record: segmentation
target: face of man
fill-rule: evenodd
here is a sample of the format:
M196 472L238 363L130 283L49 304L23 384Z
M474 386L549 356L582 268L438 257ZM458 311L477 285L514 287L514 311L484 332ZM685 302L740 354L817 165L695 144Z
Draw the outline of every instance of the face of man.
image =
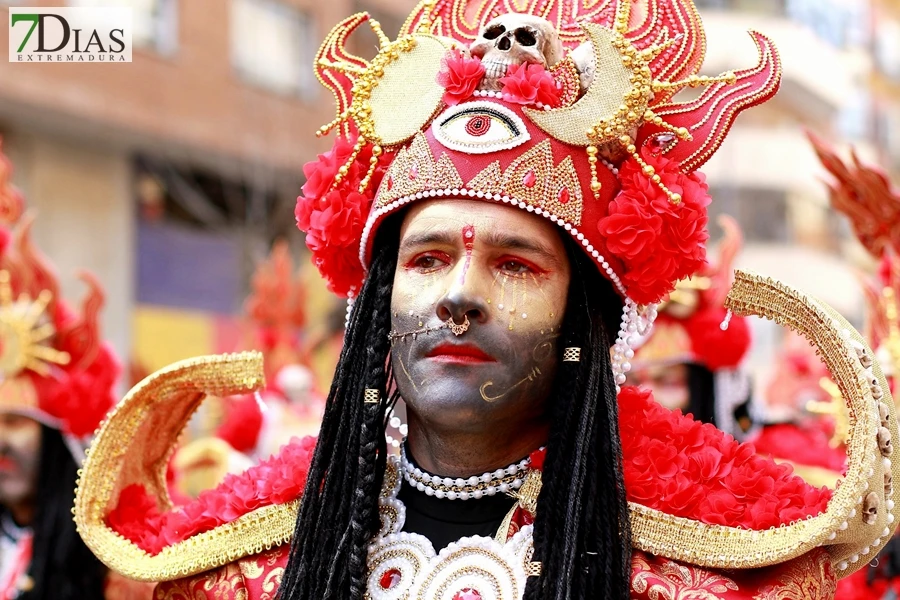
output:
M557 368L557 339L564 312L571 270L564 246L555 226L543 219L514 208L470 200L453 200L420 203L407 213L401 231L399 256L392 294L392 357L396 382L411 414L433 427L462 432L480 432L501 424L511 425L543 414ZM458 336L449 326L455 324Z
M16 516L31 513L26 507L34 501L36 490L40 456L41 432L40 424L30 418L12 413L0 413L0 503Z
M629 377L631 385L645 386L653 390L654 400L669 410L687 410L690 402L690 392L688 384L688 369L686 364L649 365L636 369Z

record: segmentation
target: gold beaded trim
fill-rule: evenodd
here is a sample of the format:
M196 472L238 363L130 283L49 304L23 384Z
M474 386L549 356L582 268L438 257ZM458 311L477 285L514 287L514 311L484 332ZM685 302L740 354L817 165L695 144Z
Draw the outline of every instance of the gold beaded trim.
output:
M219 566L289 540L293 530L297 504L264 507L241 517L235 521L168 547L157 555L151 556L110 528L105 520L108 511L117 504L121 490L131 484L143 484L162 512L171 508L165 475L170 456L185 425L207 395L222 396L251 393L264 385L262 355L256 352L202 357L174 364L150 376L133 388L109 415L100 428L89 450L77 483L74 512L77 529L90 550L110 568L130 578L145 581L171 580Z
M668 197L673 204L681 203L681 196L666 187L653 167L645 162L638 152L635 141L635 131L647 122L672 133L682 140L689 140L693 138L687 128L672 126L650 108L650 103L658 92L672 93L686 87L695 87L722 83L731 85L736 82L735 73L729 72L717 77L695 76L672 82L654 80L650 65L658 56L678 40L678 37L642 50L634 46L626 37L631 9L631 0L623 0L619 3L613 31L593 23L584 23L582 27L593 47L597 74L583 97L570 106L548 111L524 109L530 119L548 134L566 143L586 147L592 173L591 189L597 197L602 186L596 174L596 164L599 148L609 144L618 144L640 165L643 171Z
M409 146L400 150L387 171L376 201L376 208L383 208L396 201L431 192L438 192L449 196L455 188L483 194L487 197L504 196L548 212L567 223L577 226L582 225L583 197L577 172L570 156L566 157L555 167L550 140L544 140L517 158L503 171L497 161L490 164L466 184L448 156L443 153L436 162L424 134L417 134Z

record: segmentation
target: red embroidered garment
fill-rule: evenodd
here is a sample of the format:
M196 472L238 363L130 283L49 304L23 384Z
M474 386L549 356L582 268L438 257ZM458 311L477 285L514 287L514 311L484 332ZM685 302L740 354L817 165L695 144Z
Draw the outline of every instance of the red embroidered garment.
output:
M632 558L632 581L631 600L826 600L834 597L836 581L826 552L817 550L792 561L775 567L727 574L682 564L636 551ZM289 547L284 545L275 549L200 575L176 581L162 583L157 587L155 598L159 600L272 600L282 577L289 553Z

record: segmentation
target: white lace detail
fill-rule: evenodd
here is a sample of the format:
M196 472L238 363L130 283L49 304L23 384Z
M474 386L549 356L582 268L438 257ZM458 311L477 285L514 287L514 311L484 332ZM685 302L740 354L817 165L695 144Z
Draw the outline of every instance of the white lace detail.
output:
M382 528L369 547L367 597L374 600L519 600L523 595L533 552L532 526L524 526L504 545L491 538L476 536L461 539L437 553L429 540L421 535L401 531L405 521L405 507L397 498L401 483L399 460L391 456L385 475L385 480L379 505Z

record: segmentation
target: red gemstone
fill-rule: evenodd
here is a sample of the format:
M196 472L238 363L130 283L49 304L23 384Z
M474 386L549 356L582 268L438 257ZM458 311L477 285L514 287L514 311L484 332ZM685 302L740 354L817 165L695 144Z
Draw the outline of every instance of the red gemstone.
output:
M645 144L647 145L651 153L655 155L668 151L676 140L675 134L668 132L660 133L648 139Z
M394 568L387 571L382 575L379 582L381 587L386 590L392 589L401 582L401 572L397 569Z
M386 185L387 185L387 189L388 191L392 190L393 186L393 180L392 176L389 176Z
M477 590L470 588L466 588L456 593L451 600L482 600L482 596Z
M414 180L417 178L418 174L418 169L417 164L413 164L409 171L409 178L410 180Z
M533 187L536 183L537 179L535 174L533 170L529 170L524 176L522 181L525 186L529 188Z
M568 204L570 197L568 189L564 187L559 190L557 199L560 204Z

